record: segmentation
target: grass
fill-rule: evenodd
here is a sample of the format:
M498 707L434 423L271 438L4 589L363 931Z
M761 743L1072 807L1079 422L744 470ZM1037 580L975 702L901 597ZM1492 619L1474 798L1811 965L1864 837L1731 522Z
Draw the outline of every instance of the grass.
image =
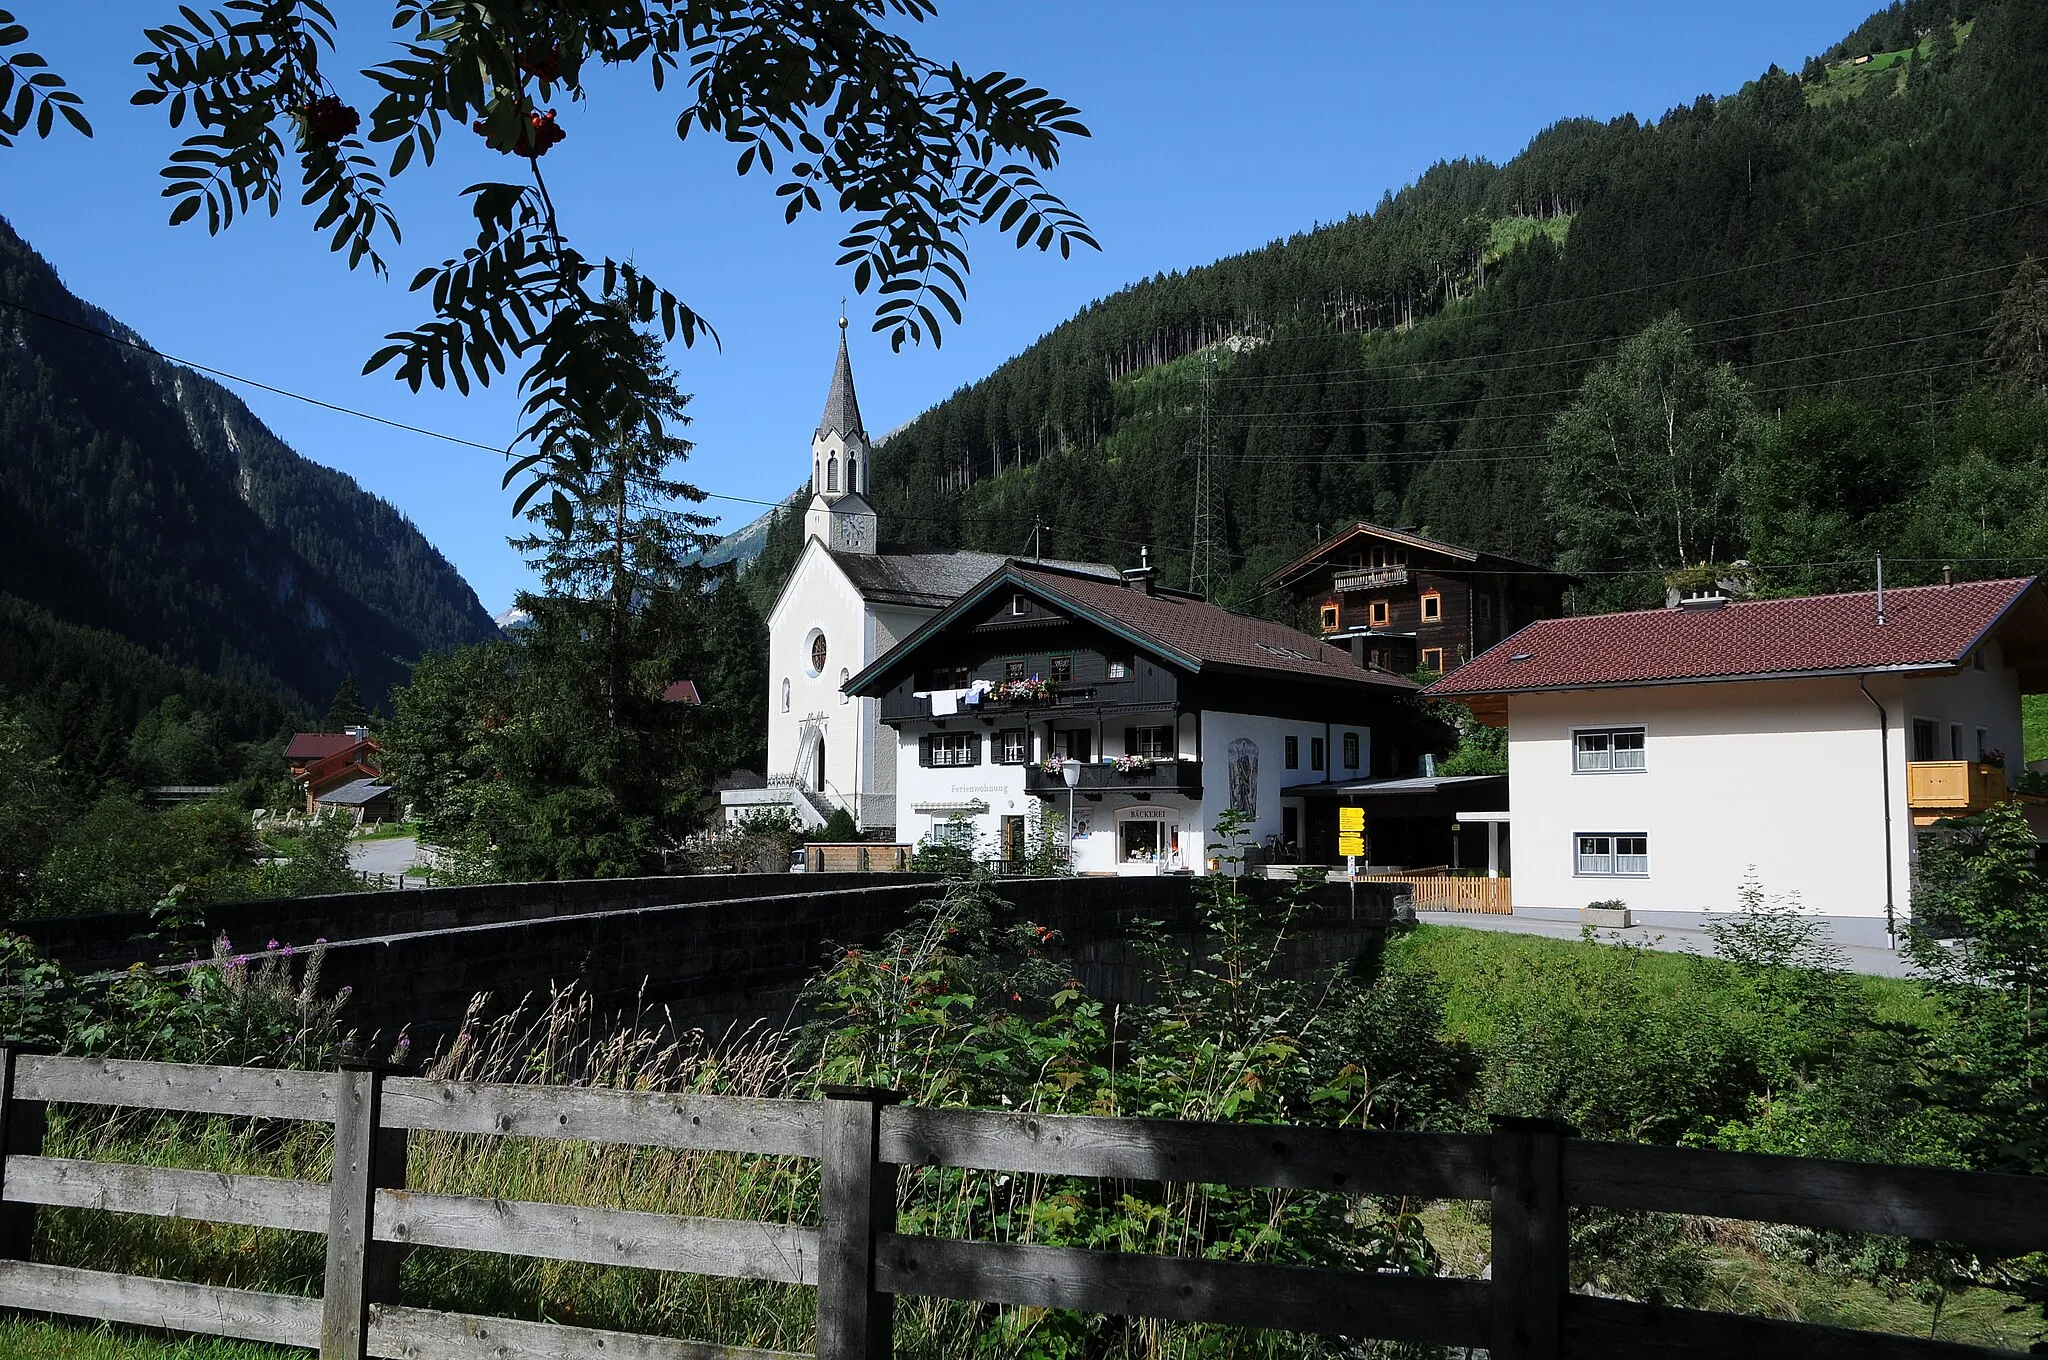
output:
M1889 52L1869 54L1870 60L1859 65L1852 60L1830 64L1826 83L1807 87L1805 94L1808 105L1819 106L1856 99L1861 96L1882 76L1887 76L1895 88L1902 88L1904 73L1901 69L1909 52L1922 59L1930 54L1930 42L1923 38L1916 47ZM1953 26L1954 47L1959 48L1967 41L1974 26L1972 22Z
M1613 946L1440 925L1422 925L1389 946L1389 965L1425 969L1450 983L1445 1000L1447 1034L1485 1050L1493 1045L1498 1011L1490 982L1523 982L1593 957L1588 952ZM1678 953L1641 952L1636 965L1651 994L1674 1005L1684 1002L1713 1005L1726 977L1725 964L1700 956ZM1933 1024L1938 1019L1936 1008L1918 984L1907 979L1858 975L1855 981L1862 986L1878 1020Z
M307 1352L212 1338L164 1339L129 1330L19 1319L0 1320L0 1354L12 1360L288 1360L302 1360Z
M1482 261L1490 266L1539 236L1546 236L1557 246L1564 247L1573 219L1571 213L1547 217L1508 217L1494 220L1490 225L1488 241L1482 253Z
M376 823L368 829L359 831L351 838L358 841L382 840L416 836L419 831L418 823L413 822Z
M2029 762L2048 758L2048 694L2022 695L2022 711L2024 742L2024 761Z

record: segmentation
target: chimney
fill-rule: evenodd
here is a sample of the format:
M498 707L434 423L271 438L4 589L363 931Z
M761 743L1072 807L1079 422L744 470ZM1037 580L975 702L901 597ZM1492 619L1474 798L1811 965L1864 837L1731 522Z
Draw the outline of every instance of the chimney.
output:
M1121 573L1127 586L1149 596L1154 593L1154 582L1156 571L1149 562L1149 547L1141 547L1141 562L1139 567L1125 570Z
M353 726L344 729L344 734L352 738L359 743L368 742L370 733L368 726Z

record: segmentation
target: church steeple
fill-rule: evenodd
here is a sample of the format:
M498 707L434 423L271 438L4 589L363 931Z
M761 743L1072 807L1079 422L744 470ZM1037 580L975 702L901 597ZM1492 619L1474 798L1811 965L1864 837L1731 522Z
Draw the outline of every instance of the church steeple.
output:
M823 413L813 438L813 498L806 515L807 535L818 538L834 550L873 554L877 530L876 515L860 493L867 487L872 450L862 424L852 373L846 333L847 322L843 314L839 322L841 332L836 362Z

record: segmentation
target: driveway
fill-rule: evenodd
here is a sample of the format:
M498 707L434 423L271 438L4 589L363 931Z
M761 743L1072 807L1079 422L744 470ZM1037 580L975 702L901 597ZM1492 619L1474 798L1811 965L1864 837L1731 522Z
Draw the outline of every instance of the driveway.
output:
M415 869L419 858L419 848L415 836L401 836L351 842L349 846L350 867L358 873L386 876L397 880Z

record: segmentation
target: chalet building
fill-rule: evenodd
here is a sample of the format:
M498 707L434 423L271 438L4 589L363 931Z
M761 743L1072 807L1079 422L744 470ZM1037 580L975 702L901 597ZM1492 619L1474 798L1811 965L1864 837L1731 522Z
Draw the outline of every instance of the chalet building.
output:
M366 727L351 727L339 733L295 733L287 745L285 755L289 775L304 795L307 816L316 815L325 796L345 786L376 779L381 772L381 750Z
M1155 587L1149 567L1108 579L1093 569L1010 559L940 610L844 685L849 697L877 705L878 720L894 734L898 839L968 839L1008 860L1022 855L1036 808L1070 809L1073 863L1080 872L1134 875L1205 871L1211 830L1226 807L1243 813L1252 840L1300 843L1304 808L1286 787L1337 773L1361 779L1373 768L1376 737L1403 724L1395 700L1417 687L1403 676L1366 669L1309 634Z
M1571 578L1565 574L1396 529L1358 521L1265 578L1266 588L1286 591L1314 610L1317 629L1325 641L1349 647L1360 664L1405 675L1420 668L1443 675L1528 623L1562 614L1563 593Z
M1508 734L1508 806L1514 832L1513 910L1538 914L1619 899L1652 924L1696 924L1700 913L1735 910L1743 881L1752 875L1769 896L1796 897L1805 913L1834 920L1842 942L1877 945L1907 917L1920 838L1944 818L1975 814L2009 798L2022 761L2021 695L2048 692L2048 597L2034 578L1746 602L1707 595L1663 609L1539 620L1430 687L1429 696L1459 701ZM2039 832L2048 805L2028 800L2022 807Z
M736 783L719 791L724 815L731 822L768 808L785 809L801 827L815 829L842 808L869 838L892 836L899 825L895 733L881 721L878 702L850 694L845 683L1003 564L1000 556L971 552L901 553L881 551L879 518L865 497L874 453L860 414L842 318L838 353L825 405L812 439L812 496L805 514L806 542L788 580L769 612L769 693L765 696L768 743L767 779L759 788ZM1106 565L1065 564L1115 582L1116 570Z

